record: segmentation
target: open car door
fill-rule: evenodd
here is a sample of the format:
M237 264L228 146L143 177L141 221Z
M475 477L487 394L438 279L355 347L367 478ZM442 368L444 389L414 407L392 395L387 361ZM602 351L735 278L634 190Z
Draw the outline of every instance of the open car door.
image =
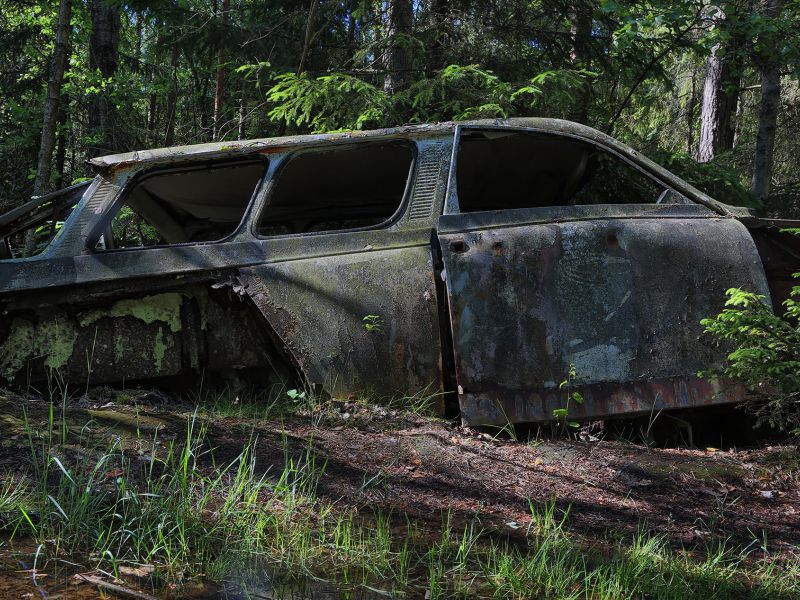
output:
M739 389L719 386L698 376L698 372L718 365L723 355L704 341L700 319L717 314L723 307L727 288L742 287L769 295L761 262L751 237L740 222L687 199L626 160L589 142L550 134L464 129L460 134L445 215L439 218L437 235L442 254L449 305L455 369L462 419L465 424L500 424L551 420L565 408L571 418L600 418L736 401L742 396ZM568 397L570 391L580 391L583 402Z

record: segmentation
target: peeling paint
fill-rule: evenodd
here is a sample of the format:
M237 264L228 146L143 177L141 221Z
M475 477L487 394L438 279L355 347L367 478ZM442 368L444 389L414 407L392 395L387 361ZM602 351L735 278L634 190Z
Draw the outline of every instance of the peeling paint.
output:
M632 349L622 349L610 343L608 344L599 344L576 353L572 357L572 363L575 367L579 381L582 373L592 374L601 373L610 380L623 381L627 379L630 367L630 362L634 357Z
M494 422L489 412L501 410L521 422L552 420L552 407L559 406L558 384L569 377L570 364L577 368L574 384L586 392L582 418L627 413L645 405L631 396L618 406L607 401L613 392L592 392L594 386L620 388L632 382L664 381L668 393L684 398L682 389L668 387L670 378L690 377L719 360L720 352L702 342L702 317L722 311L726 288L743 287L769 294L763 268L749 257L758 256L748 232L738 221L711 218L702 206L673 209L673 218L646 217L641 206L615 207L613 219L604 214L608 207L579 207L589 219L558 222L563 206L480 214L448 215L439 221L439 238L446 270L455 359L455 371L463 420L467 425ZM706 403L708 397L686 398L686 402Z
M301 371L307 380L337 394L404 393L458 389L465 424L549 420L553 407L564 405L559 385L572 363L586 403L576 409L582 418L709 403L718 390L686 377L720 358L701 343L699 320L719 310L727 287L745 286L768 295L763 259L746 227L747 210L721 205L610 137L584 126L556 120L528 118L414 126L380 131L298 137L153 150L92 160L101 173L85 194L45 258L0 260L0 295L7 308L0 351L0 374L8 380L46 376L48 369L63 369L76 378L90 370L92 379L110 383L193 372L259 368L285 361ZM142 170L264 153L277 154L377 138L414 140L418 155L403 214L383 228L258 238L253 225L265 197L259 194L238 233L221 242L92 253L86 247L119 197ZM559 206L459 214L454 187L447 191L452 146L459 132L475 128L494 130L514 128L577 138L633 161L637 167L687 197L694 205L605 205ZM365 335L364 315L382 315L386 324ZM275 155L269 177L278 172L282 157ZM796 254L780 271L796 270ZM236 295L220 291L229 281Z
M114 337L114 359L118 362L122 361L124 354L125 345L125 341L123 337L119 332Z
M38 354L47 356L44 364L51 369L58 369L64 367L74 352L74 346L78 333L73 323L64 315L55 315L51 320L40 324L36 331L36 349Z
M145 297L140 299L127 299L116 302L108 309L93 310L82 314L78 319L81 326L85 327L104 317L120 317L131 316L140 320L147 324L151 324L157 321L165 323L174 334L182 330L180 311L182 301L182 293L165 293Z

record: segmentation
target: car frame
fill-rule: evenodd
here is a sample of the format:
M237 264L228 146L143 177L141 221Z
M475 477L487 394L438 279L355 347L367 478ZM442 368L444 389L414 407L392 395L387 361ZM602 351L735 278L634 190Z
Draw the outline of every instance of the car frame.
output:
M797 243L780 229L794 223L755 218L749 210L718 202L622 143L589 127L561 120L526 118L417 125L382 130L250 140L141 151L91 159L95 179L36 200L0 218L7 258L0 260L0 377L13 384L38 384L55 378L75 384L246 377L265 384L280 379L335 395L432 396L441 413L456 399L463 424L480 425L549 421L565 409L572 419L595 419L738 402L744 393L740 387L697 375L720 367L726 352L705 339L700 321L721 311L727 288L744 286L778 304L787 297L800 256ZM675 196L669 203L605 204L527 207L460 212L458 156L464 140L514 134L571 140L615 158ZM401 201L391 217L378 224L318 232L260 235L259 223L289 162L303 154L407 144L412 163ZM264 169L235 229L221 240L103 250L114 216L143 178L169 170L180 173L219 161L264 161ZM33 223L52 222L75 205L45 250L34 256L10 258L8 239Z

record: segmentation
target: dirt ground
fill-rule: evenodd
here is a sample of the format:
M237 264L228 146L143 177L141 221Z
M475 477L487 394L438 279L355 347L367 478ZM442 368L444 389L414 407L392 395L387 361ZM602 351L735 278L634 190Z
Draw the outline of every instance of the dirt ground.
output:
M541 505L553 500L560 509L569 510L568 527L590 538L611 534L633 534L641 526L668 536L676 546L702 546L712 539L728 538L740 545L766 540L771 552L794 555L800 547L800 456L796 447L776 446L734 451L684 449L656 449L621 441L582 442L563 440L524 442L509 440L439 421L421 420L391 431L338 426L317 429L304 422L287 422L282 429L266 429L260 437L260 455L267 465L282 463L281 436L284 431L300 451L312 436L317 454L328 461L320 491L332 499L368 509L392 510L440 525L443 513L450 511L456 523L472 519L477 512L484 524L511 533L524 530L531 520L530 503ZM214 438L221 444L238 444L230 433L233 423L215 423Z
M455 524L474 519L477 513L483 526L522 536L531 519L530 503L539 505L552 501L563 510L569 509L568 528L591 539L632 534L642 526L668 536L675 545L701 547L711 540L728 539L740 546L765 542L772 553L797 556L800 545L800 453L796 446L786 445L731 450L675 448L657 449L625 441L517 440L395 410L339 401L330 406L279 418L200 415L208 425L208 440L216 462L235 457L252 435L257 436L257 461L262 470L279 473L287 455L300 455L311 445L319 463L326 462L318 493L336 504L356 507L363 511L388 511L428 522L435 528L449 512ZM143 394L136 406L106 398L83 399L70 404L67 419L72 430L91 420L116 435L132 440L136 432L164 444L184 435L191 406L170 404L157 394ZM0 398L0 473L10 473L24 466L27 449L20 398L6 394ZM48 403L28 399L30 422L46 419Z

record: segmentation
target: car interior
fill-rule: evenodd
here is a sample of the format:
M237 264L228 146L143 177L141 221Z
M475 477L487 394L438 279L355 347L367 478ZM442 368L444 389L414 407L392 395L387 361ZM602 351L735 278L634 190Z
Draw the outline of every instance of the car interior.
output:
M123 197L111 222L98 243L97 250L132 247L214 241L222 239L232 234L240 224L251 199L267 169L267 161L259 158L232 162L210 162L188 168L162 170L143 175Z
M466 130L462 132L456 165L459 211L465 212L573 205L667 203L690 203L687 199L630 165L622 159L589 143L563 136L524 132Z
M291 157L278 173L275 187L258 221L257 230L259 235L268 236L340 230L374 226L388 221L396 213L404 198L414 158L413 146L407 142L398 140L379 143L360 143L334 148L301 152Z

